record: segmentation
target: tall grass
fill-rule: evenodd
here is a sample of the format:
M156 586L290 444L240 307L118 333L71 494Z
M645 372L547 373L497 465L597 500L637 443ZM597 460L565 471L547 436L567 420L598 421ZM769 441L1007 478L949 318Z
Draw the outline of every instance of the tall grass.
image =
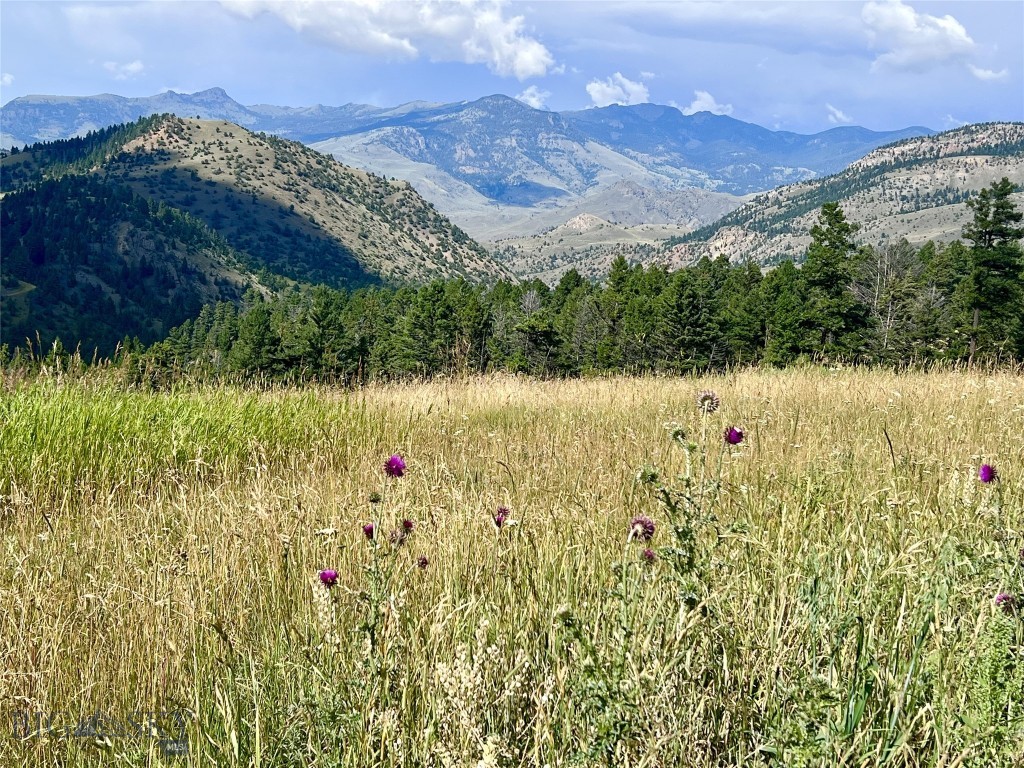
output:
M13 712L127 715L138 710L187 710L188 756L166 755L155 738L0 735L0 765L467 766L674 765L1020 765L1024 758L1024 630L1020 615L994 606L997 592L1023 595L1024 380L1017 376L806 369L690 379L664 378L550 382L497 378L374 387L357 392L194 388L163 394L126 392L91 381L23 383L0 392L0 701ZM658 487L637 478L644 467L656 467L666 489L689 487L707 516L694 521L695 566L680 576L672 526ZM658 530L649 544L627 541L632 516L652 517ZM694 394L705 387L718 391L723 408L705 419L695 409ZM406 476L385 478L382 463L393 452L406 457ZM721 430L736 423L747 433L740 447L724 449ZM976 479L982 461L998 467L1000 481L987 486ZM400 546L387 537L405 518L416 527ZM325 567L338 571L338 584L329 590L316 577ZM514 524L494 525L497 507L509 506ZM671 439L672 422L686 431L685 441Z

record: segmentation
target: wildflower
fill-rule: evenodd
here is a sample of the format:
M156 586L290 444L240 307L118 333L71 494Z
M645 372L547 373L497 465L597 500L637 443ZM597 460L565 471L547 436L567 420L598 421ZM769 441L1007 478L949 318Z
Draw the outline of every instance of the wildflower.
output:
M1016 598L1011 593L1000 592L995 598L995 605L1007 614L1011 614L1016 610L1017 604Z
M738 445L743 441L744 433L742 429L731 425L724 433L724 438L725 442L731 445Z
M720 400L717 394L711 390L704 390L699 392L696 398L697 407L703 414L707 415L716 412L720 406Z
M384 465L384 470L387 475L391 477L402 477L406 468L406 463L400 455L392 455Z
M509 519L510 515L510 510L504 506L499 506L494 516L493 515L494 522L497 528L502 528Z
M416 560L416 564L419 569L424 570L429 566L429 561L428 557L424 555L420 555Z
M639 515L633 518L630 523L630 530L629 539L637 538L643 541L650 541L655 532L655 523L650 517Z
M330 588L336 585L338 580L338 575L336 571L331 569L320 570L318 576L322 584L328 588Z
M376 504L381 502L382 498L381 494L375 491L370 493L368 499L371 504Z
M642 553L641 556L644 561L648 563L653 563L656 558L656 553L651 548L645 548Z
M998 477L995 468L989 464L982 464L978 473L979 480L984 483L990 483Z
M403 519L402 524L402 529L406 535L411 534L414 529L415 525L414 521L407 519Z
M373 522L365 524L362 528L363 532L367 539L372 541L374 539L375 531L375 526Z

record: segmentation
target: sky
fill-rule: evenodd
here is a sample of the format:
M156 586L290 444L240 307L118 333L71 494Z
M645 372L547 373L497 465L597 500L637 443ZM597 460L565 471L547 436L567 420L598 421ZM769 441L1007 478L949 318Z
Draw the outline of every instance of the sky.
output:
M977 121L1024 120L1024 0L792 2L540 0L529 2L489 0L281 0L52 2L40 0L0 0L0 104L28 94L149 96L167 90L189 93L219 86L239 103L291 106L365 104L387 107L411 101L459 102L503 92L537 108L559 111L648 102L671 105L688 114L708 110L773 129L812 133L843 125L859 125L878 131L921 125L938 131Z

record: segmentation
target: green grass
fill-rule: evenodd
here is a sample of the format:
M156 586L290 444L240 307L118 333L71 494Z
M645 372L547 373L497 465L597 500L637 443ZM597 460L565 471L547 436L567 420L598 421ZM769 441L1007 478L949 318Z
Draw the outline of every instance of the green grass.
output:
M189 389L166 393L124 392L95 380L9 384L0 395L0 574L0 700L12 711L128 714L137 710L187 710L188 758L164 756L153 739L11 738L0 732L0 764L328 766L785 765L1014 766L1024 761L1024 622L993 605L1000 590L1022 595L1024 379L1008 374L905 374L807 369L694 379L665 378L546 382L501 378L373 387L362 391ZM655 465L680 510L673 520L656 487L636 481L638 470ZM658 528L649 546L627 540L630 518L651 515ZM702 420L692 398L708 386L722 397L722 410ZM388 480L380 467L393 451L409 462L406 476ZM743 445L726 452L719 436L732 423L747 431ZM984 486L975 477L983 460L999 468L1000 483ZM417 527L401 547L387 537L405 518ZM497 530L491 517L499 505L509 506L516 524ZM328 591L315 577L323 567L338 570L340 582ZM669 422L684 426L694 449L670 440ZM361 531L366 522L377 523L376 546ZM693 541L694 565L684 566L683 545ZM655 563L643 562L644 545L656 550Z

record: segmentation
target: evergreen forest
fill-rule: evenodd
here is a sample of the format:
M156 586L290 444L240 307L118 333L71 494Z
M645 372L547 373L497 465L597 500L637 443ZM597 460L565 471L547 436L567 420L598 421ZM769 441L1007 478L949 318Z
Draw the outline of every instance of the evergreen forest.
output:
M251 287L240 301L209 303L150 346L125 337L113 357L157 378L253 378L291 382L317 380L351 384L383 379L499 371L545 376L574 376L605 372L688 373L755 364L782 366L803 361L898 366L950 361L1009 362L1024 357L1024 268L1021 217L1010 198L1016 187L1005 178L967 201L974 218L959 241L915 247L904 240L859 248L854 242L856 228L835 201L822 205L803 264L785 261L765 273L757 263L732 263L723 257L673 271L657 266L632 265L619 256L604 284L596 284L569 270L553 288L538 280L475 285L461 279L395 287L375 286L351 290L297 284L270 297ZM26 360L26 349L5 350L8 361Z

